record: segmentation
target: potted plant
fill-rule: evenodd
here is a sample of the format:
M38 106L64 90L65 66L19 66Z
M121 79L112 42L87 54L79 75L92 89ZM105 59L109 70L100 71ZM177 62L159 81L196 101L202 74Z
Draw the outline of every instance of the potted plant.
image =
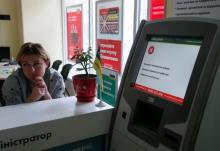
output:
M92 49L90 46L86 52L85 50L85 52L79 49L76 49L76 52L72 59L75 59L76 64L80 65L80 67L75 69L77 69L77 71L83 71L86 73L82 74L79 74L75 75L72 77L73 85L76 95L78 101L85 102L89 102L93 101L96 95L96 75L90 73L91 68L93 68L93 58Z

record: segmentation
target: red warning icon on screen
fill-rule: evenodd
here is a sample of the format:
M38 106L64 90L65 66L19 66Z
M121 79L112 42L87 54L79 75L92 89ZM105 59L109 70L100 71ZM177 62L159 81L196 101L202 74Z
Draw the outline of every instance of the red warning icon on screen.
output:
M153 47L155 46L150 46L148 49L148 54L152 54L153 53L155 48Z

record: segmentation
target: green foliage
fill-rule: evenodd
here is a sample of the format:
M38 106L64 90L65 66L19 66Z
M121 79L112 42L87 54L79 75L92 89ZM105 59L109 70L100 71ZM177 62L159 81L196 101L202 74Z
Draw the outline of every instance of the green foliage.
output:
M89 76L89 69L94 67L92 67L93 63L93 59L92 48L90 47L86 50L88 51L83 51L82 49L78 49L77 47L76 52L73 58L72 59L72 60L75 59L76 64L80 64L82 66L79 68L77 68L77 71L81 71L84 70L87 77Z

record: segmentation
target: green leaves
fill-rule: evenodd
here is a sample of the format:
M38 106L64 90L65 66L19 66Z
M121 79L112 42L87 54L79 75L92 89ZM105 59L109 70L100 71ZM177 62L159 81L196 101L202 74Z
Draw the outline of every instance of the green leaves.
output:
M82 71L83 69L88 77L89 72L88 71L91 67L92 69L93 62L93 58L92 49L90 46L87 51L83 51L82 49L78 49L77 47L76 51L76 55L74 56L76 63L76 64L80 64L81 66L81 68L77 68L77 71Z

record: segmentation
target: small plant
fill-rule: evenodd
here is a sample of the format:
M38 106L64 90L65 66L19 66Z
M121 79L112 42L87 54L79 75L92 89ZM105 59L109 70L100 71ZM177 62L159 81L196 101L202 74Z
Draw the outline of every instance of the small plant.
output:
M93 68L93 59L92 48L90 47L88 47L87 51L83 51L82 49L76 48L76 52L74 56L71 59L73 60L74 59L76 63L76 64L80 64L81 66L81 68L77 68L78 71L80 71L84 70L87 77L89 77L89 69L92 68Z
M75 54L75 55L70 59L75 60L75 65L79 64L80 66L81 67L76 69L79 71L83 71L86 73L84 74L79 74L75 75L72 77L74 90L75 90L77 99L79 101L85 102L89 102L94 100L96 95L96 90L97 74L100 82L100 87L103 88L103 84L102 73L100 58L100 48L98 47L95 60L94 58L93 60L92 48L90 47L88 47L87 51L83 51L82 49L76 49ZM90 74L89 72L90 68L93 68L96 72L96 74Z

